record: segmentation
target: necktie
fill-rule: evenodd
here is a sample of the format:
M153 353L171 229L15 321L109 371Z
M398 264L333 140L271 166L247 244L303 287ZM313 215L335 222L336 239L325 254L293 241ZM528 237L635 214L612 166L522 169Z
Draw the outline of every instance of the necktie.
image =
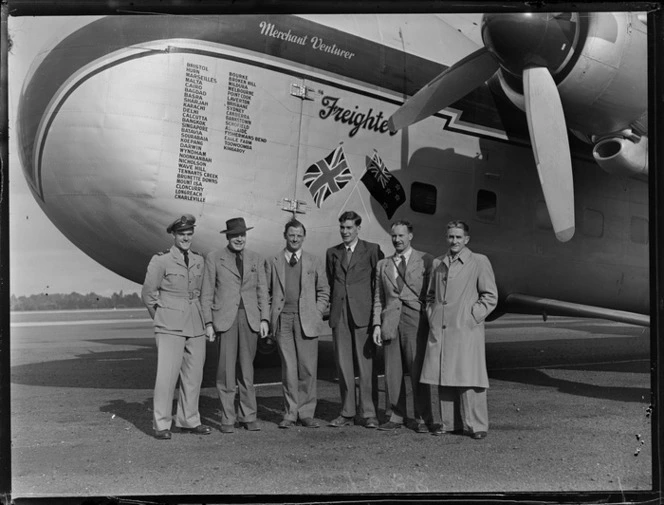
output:
M289 265L292 267L296 265L298 260L297 261L297 256L293 252L289 261Z
M188 251L183 251L184 259L185 263L187 267L189 266L189 262Z
M349 266L352 255L352 250L350 247L346 247L346 252L344 260L344 267L346 267L347 268Z
M397 268L397 286L399 291L403 290L404 284L404 280L406 272L406 260L404 255L399 255L400 262Z
M241 252L236 252L236 256L235 261L236 259L236 264L241 280L243 276L243 262Z

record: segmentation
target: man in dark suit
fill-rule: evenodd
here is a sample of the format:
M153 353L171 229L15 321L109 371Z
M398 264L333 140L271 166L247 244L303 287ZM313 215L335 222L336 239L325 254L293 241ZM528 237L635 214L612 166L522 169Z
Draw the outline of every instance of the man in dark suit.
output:
M416 423L415 431L419 433L429 433L432 421L430 390L428 385L419 382L427 341L429 327L424 307L433 260L432 255L412 249L413 228L410 222L402 220L394 223L391 228L391 236L395 254L378 262L376 273L373 318L373 338L376 345L383 346L385 359L385 380L387 397L392 401L391 407L392 413L388 421L379 426L379 430L391 431L402 427L406 418L406 386L404 378L405 371L409 373L413 392L414 416Z
M285 414L278 428L287 429L293 427L298 420L303 427L316 428L320 425L314 418L317 401L316 390L318 355L318 339L323 323L323 314L328 305L329 289L324 267L323 260L301 249L307 232L304 224L292 218L285 226L284 235L286 247L270 260L269 284L271 296L270 323L277 342L281 359Z
M233 218L226 221L227 229L222 231L227 236L228 246L208 254L205 261L205 270L201 290L201 301L208 339L213 342L218 338L218 362L216 384L221 404L221 433L233 433L236 416L235 402L236 392L236 381L239 394L238 416L241 425L250 431L259 431L260 427L257 421L257 406L254 383L254 370L253 365L259 338L266 338L268 334L269 307L266 262L259 254L245 249L247 227L243 218ZM236 364L239 364L240 372L236 377Z
M373 360L375 353L375 347L369 330L372 320L373 293L375 271L377 264L384 256L378 244L367 242L358 238L362 219L358 214L352 211L346 211L339 218L342 243L327 250L326 257L326 270L331 292L330 318L329 322L332 329L335 357L339 378L342 406L340 416L328 424L333 427L341 427L353 424L356 413L362 418L362 424L368 428L377 428L379 424L376 415L377 393L376 376L373 369ZM356 359L360 383L359 392L359 401L356 406L354 354Z

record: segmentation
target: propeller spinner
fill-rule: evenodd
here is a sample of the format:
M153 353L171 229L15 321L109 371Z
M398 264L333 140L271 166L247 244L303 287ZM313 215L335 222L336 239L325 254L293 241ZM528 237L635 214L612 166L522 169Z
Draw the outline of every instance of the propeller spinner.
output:
M482 26L482 36L485 46L445 70L412 97L389 118L389 126L394 132L432 115L450 105L481 85L499 69L510 77L522 80L526 114L531 142L539 176L552 225L558 240L565 242L571 239L575 232L574 198L571 158L563 107L554 78L572 58L579 33L577 14L567 13L485 14Z

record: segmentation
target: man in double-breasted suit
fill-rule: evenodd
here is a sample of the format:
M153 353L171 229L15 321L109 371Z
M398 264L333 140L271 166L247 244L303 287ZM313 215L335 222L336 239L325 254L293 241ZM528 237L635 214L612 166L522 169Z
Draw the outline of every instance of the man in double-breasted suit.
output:
M211 433L210 427L201 424L198 406L205 358L205 332L200 299L204 265L203 257L190 249L196 220L194 216L185 214L167 227L167 232L173 235L174 245L167 251L154 255L149 263L142 291L142 299L153 321L157 348L157 371L154 390L153 411L153 425L156 439L171 440L172 402L176 381L180 377L180 383L175 424L181 431L205 435Z
M373 314L373 338L376 345L384 347L386 395L391 401L391 415L389 420L379 426L379 430L391 431L402 427L406 418L406 386L404 378L404 371L410 374L413 394L415 426L415 431L419 433L429 433L432 421L429 386L419 382L428 333L428 324L424 308L424 304L433 257L427 253L414 250L411 246L413 228L410 222L402 220L394 223L391 228L391 237L395 250L395 254L379 261L376 271Z
M247 227L243 218L234 218L226 221L227 229L221 232L227 234L228 246L208 254L205 261L205 273L202 286L201 300L207 335L211 341L218 340L218 361L216 385L221 404L221 433L233 433L236 419L235 403L236 389L236 363L239 363L240 372L237 378L239 400L238 420L248 431L259 431L260 427L257 421L257 407L254 384L254 370L253 365L259 337L266 338L268 334L269 305L267 281L267 266L265 260L258 254L245 249Z
M281 359L285 414L278 427L286 429L291 428L297 422L308 428L316 428L320 425L314 418L317 401L316 388L318 356L318 338L323 322L322 317L329 301L329 288L322 260L301 249L306 236L306 227L300 222L293 218L285 225L284 234L286 247L271 259L269 283L271 299L270 324L276 339Z
M358 214L352 211L346 211L339 218L342 243L327 250L326 257L326 271L331 291L330 316L329 322L332 329L336 364L338 372L342 405L340 416L330 422L328 426L339 427L354 424L354 418L357 412L366 428L377 428L379 424L376 415L377 393L376 376L373 369L373 361L375 349L369 330L372 320L374 275L377 262L385 256L378 245L358 238L362 219ZM357 361L359 377L359 401L356 406L354 354Z
M466 245L470 239L468 224L462 221L452 221L447 226L448 253L434 260L432 275L427 295L427 313L430 329L420 382L437 385L442 425L433 435L442 435L446 433L465 432L475 439L486 438L488 427L487 390L489 384L486 366L484 321L496 306L498 300L496 283L490 261L486 256L472 252Z

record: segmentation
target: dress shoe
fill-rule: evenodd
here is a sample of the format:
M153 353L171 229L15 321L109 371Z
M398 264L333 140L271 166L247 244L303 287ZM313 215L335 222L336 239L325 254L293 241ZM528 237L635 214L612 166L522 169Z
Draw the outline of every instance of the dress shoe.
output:
M189 433L201 435L206 435L211 434L212 429L208 426L202 424L198 426L193 428L183 427L178 428L184 433Z
M350 426L354 424L354 419L352 418L348 418L343 416L339 416L329 423L328 422L328 426L337 428L340 427L346 426Z
M436 428L432 433L432 435L436 436L451 435L456 435L463 434L463 430L444 430L441 425L441 427Z
M472 439L479 440L483 439L487 437L487 432L483 431L478 431L480 432L475 432L470 435Z
M403 424L390 421L388 421L378 426L378 430L385 431L393 431L402 428Z
M155 438L159 440L170 440L172 435L170 430L166 429L167 430L155 430L154 435Z
M379 427L379 423L376 417L370 417L366 418L363 424L365 428L374 429Z
M279 428L286 429L293 427L294 427L295 424L294 421L290 420L284 419L278 425Z
M234 428L234 424L222 424L221 427L221 432L226 434L230 433L234 433L235 429Z
M301 418L299 422L303 427L310 428L317 428L321 425L313 418L309 417L310 418Z
M430 431L430 429L428 425L424 423L417 423L415 430L416 433L429 433Z
M250 421L252 422L247 422L241 423L247 431L260 431L261 429L257 421Z

